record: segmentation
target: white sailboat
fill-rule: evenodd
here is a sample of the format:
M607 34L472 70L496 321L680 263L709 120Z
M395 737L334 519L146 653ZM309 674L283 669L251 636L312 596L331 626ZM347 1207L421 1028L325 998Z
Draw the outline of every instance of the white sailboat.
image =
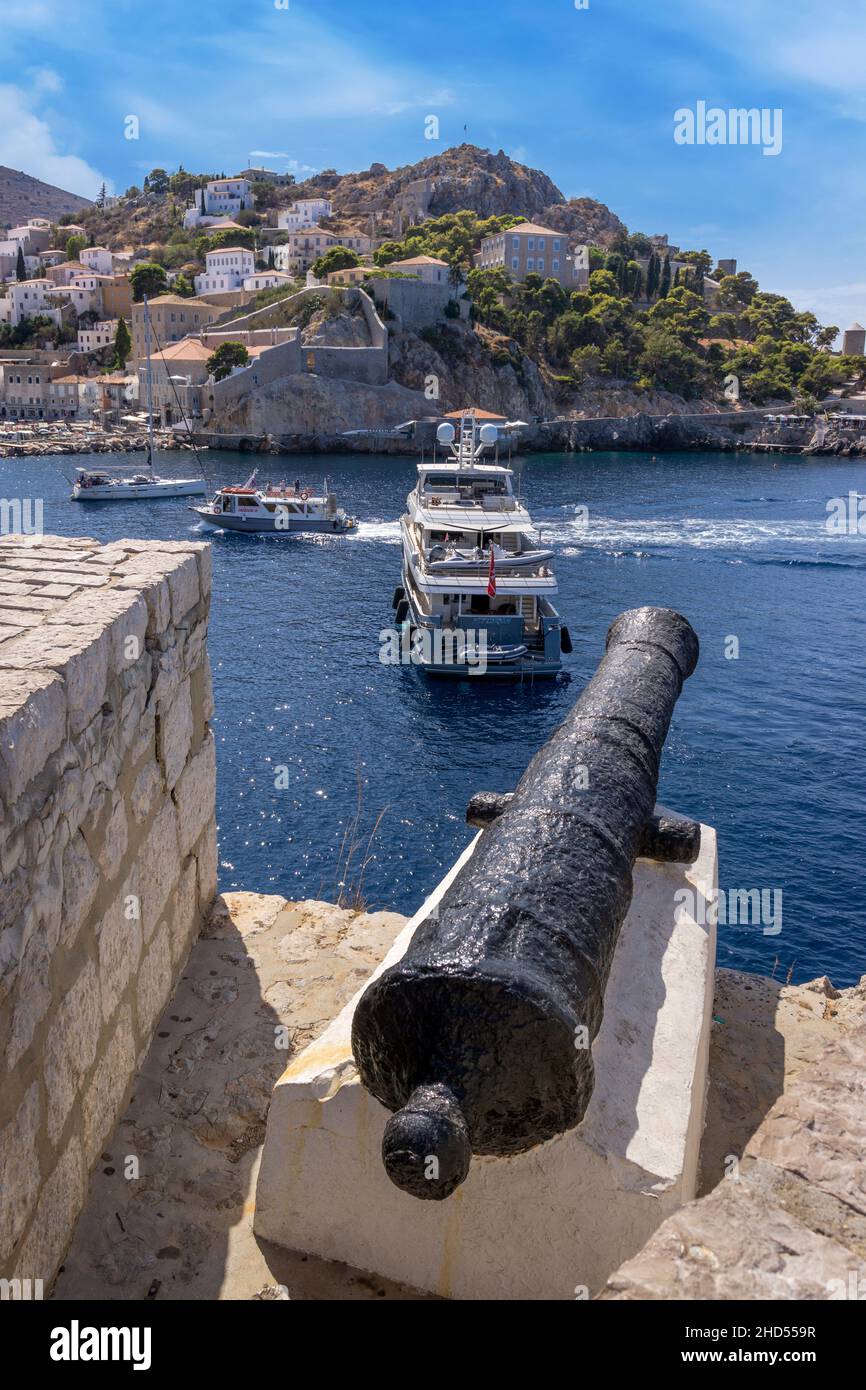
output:
M159 476L154 469L154 446L150 328L148 301L146 294L143 298L147 370L146 381L147 389L148 443L145 469L130 473L130 463L102 465L98 468L82 466L76 468L71 499L86 502L95 501L119 501L204 495L206 491L205 478L170 478ZM127 471L114 473L114 469Z

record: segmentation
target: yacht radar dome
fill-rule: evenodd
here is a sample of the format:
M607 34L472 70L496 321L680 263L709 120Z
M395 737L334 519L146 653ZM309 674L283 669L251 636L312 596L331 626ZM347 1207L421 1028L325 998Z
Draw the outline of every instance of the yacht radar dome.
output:
M436 436L439 443L445 445L450 445L453 441L455 437L455 430L453 425L448 422L443 422L438 426Z
M486 445L491 445L496 443L498 439L498 432L497 427L491 424L484 424L479 431L479 438L481 442Z

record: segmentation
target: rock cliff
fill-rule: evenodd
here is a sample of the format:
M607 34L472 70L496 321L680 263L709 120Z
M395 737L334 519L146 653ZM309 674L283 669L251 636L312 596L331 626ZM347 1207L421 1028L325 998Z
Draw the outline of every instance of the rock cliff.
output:
M568 201L547 175L511 159L502 149L496 153L465 143L412 165L403 166L391 171L378 162L365 171L340 176L332 172L320 174L291 190L293 197L327 196L332 202L335 217L359 223L372 217L381 228L394 230L399 218L407 225L421 216L433 217L470 208L481 217L511 213L549 222L558 229L604 241L624 226L604 205L587 198Z

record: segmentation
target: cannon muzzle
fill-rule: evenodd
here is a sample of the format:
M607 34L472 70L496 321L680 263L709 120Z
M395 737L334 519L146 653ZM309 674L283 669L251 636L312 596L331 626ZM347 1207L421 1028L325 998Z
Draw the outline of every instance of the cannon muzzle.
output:
M383 1162L395 1184L419 1198L440 1199L449 1196L468 1174L471 1155L510 1155L529 1149L580 1123L592 1093L594 1076L590 1046L602 1021L604 992L620 928L631 903L633 862L646 843L655 803L661 753L676 700L698 659L698 640L687 620L671 609L645 608L624 612L611 626L602 663L562 725L533 758L511 798L504 799L469 861L415 934L403 958L370 983L354 1013L352 1045L362 1084L393 1113L383 1139Z

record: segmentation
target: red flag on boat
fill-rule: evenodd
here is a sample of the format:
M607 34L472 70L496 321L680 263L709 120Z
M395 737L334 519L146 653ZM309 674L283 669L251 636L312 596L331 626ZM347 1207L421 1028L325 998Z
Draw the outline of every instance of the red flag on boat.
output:
M493 598L496 594L495 569L493 545L491 541L490 550L490 554L489 573L487 591L489 597Z

